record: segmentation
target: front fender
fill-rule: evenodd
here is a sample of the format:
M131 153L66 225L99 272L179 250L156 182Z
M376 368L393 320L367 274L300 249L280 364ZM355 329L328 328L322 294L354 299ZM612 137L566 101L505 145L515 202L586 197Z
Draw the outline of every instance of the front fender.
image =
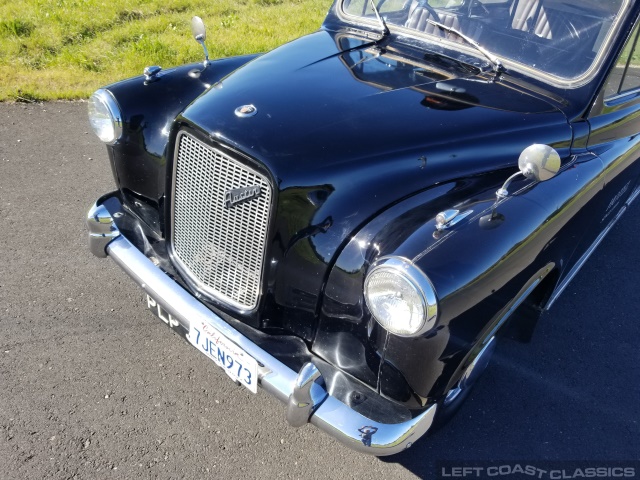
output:
M391 336L372 319L364 303L363 294L363 283L368 267L379 257L400 252L408 246L407 242L412 232L419 232L421 228L431 224L438 212L473 197L474 192L489 190L506 174L499 172L493 175L484 175L449 182L429 188L390 207L357 231L336 259L327 280L319 316L318 327L312 348L315 353L334 365L359 379L377 391L386 346ZM422 403L409 392L409 400L406 394L390 396L419 408ZM415 253L422 251L426 241L434 240L430 232Z
M418 408L442 397L455 381L461 365L473 347L495 324L508 316L530 286L538 283L555 268L565 269L587 227L588 205L603 188L603 163L592 154L566 158L561 172L550 181L535 184L523 179L512 183L512 195L496 204L495 192L510 172L501 171L435 186L388 209L359 231L340 254L328 278L314 351L341 368L343 364L353 368L352 375L365 370L372 380L368 383L383 395L413 408ZM420 337L400 337L387 333L371 317L363 300L363 281L369 267L378 257L396 255L412 260L431 280L439 299L439 312L436 327ZM450 229L438 233L435 223L437 212L454 207L470 214ZM337 336L352 347L348 350L335 348Z
M226 76L259 55L246 55L211 61L208 67L204 69L202 63L184 65L161 72L154 81L146 82L144 76L135 77L104 87L113 94L122 112L123 128L122 136L115 145L107 147L115 179L123 197L140 218L159 234L163 231L164 225L162 216L167 174L167 149L170 133L174 120L191 102Z

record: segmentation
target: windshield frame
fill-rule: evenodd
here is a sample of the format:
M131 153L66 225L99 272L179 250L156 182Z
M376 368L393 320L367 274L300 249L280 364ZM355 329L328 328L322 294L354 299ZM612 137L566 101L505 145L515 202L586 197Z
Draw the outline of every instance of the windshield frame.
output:
M481 44L488 52L498 57L508 71L515 71L557 87L566 88L577 88L585 85L597 75L604 60L608 55L621 27L628 18L631 10L632 0L622 0L622 3L594 59L588 68L578 75L571 77L563 77L520 62L507 56L501 55ZM441 48L465 55L470 54L489 64L485 56L470 45L454 41L445 36L439 36L386 21L394 39L401 39L405 37L436 45ZM358 26L364 26L377 32L380 28L380 24L374 14L370 17L365 17L348 12L344 7L349 0L337 0L335 9L339 19L347 23ZM471 0L463 0L462 5L468 4ZM374 0L379 9L380 0ZM381 12L383 18L385 13Z

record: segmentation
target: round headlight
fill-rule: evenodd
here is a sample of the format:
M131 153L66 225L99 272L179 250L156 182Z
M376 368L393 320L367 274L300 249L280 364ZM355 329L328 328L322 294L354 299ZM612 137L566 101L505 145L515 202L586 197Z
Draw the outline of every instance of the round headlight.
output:
M119 139L122 133L122 118L120 110L116 101L112 94L108 90L98 89L90 98L88 108L89 121L96 135L104 142L108 144L113 144Z
M437 300L434 288L424 273L410 261L401 257L383 257L375 262L365 278L364 287L365 301L370 311L378 323L389 332L401 336L416 336L428 331L435 326L437 315Z

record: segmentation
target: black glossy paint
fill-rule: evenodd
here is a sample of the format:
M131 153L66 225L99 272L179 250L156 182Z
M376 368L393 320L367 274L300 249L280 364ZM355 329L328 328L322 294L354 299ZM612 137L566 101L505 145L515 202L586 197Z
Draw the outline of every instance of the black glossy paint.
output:
M118 187L137 213L149 226L160 234L164 227L163 208L165 196L167 153L169 134L176 116L190 103L212 85L231 72L257 56L249 55L214 61L205 69L201 63L186 65L162 71L154 82L146 82L143 76L131 78L106 87L113 93L121 109L123 118L123 134L121 140L108 149Z
M517 295L541 272L561 281L635 188L639 171L637 100L590 110L607 75L602 71L586 84L570 88L547 85L540 79L488 72L479 60L476 66L458 62L445 47L392 35L377 45L372 29L347 25L333 11L329 13L323 29L262 56L216 61L197 78L187 75L200 64L181 67L146 85L140 77L110 86L125 115L125 136L110 152L117 181L126 207L149 225L159 239L166 237L173 139L180 128L190 128L209 141L262 166L275 181L275 212L270 234L263 298L258 313L239 319L266 332L294 334L305 341L311 352L379 393L413 409L439 398L453 385L472 346L487 333ZM362 284L369 264L380 256L394 254L412 259L430 276L441 302L437 329L419 338L402 338L387 334L370 316L362 297ZM553 180L535 184L522 178L511 185L512 196L495 205L495 192L516 169L519 153L534 142L554 146L560 153L564 167ZM450 232L435 235L434 217L439 211L453 207L474 212ZM606 64L611 66L632 26L628 19ZM248 104L257 106L257 116L237 118L235 108ZM492 213L500 222L486 222ZM225 306L211 306L229 314Z
M547 143L568 151L572 134L565 117L549 102L457 64L438 65L434 60L415 59L422 53L411 49L386 56L352 38L321 31L266 54L240 70L203 95L183 112L181 120L200 129L215 141L249 155L267 167L278 183L278 201L270 251L268 278L262 312L269 326L292 331L313 343L312 351L376 388L384 335L378 335L375 325L371 334L340 321L336 326L322 321L315 333L320 299L332 259L355 229L398 200L427 188L432 184L512 166L518 157L494 150L497 143L506 151L518 152L532 143ZM243 104L255 104L259 114L249 118L237 118L234 109ZM464 98L448 94L447 85L466 89ZM517 105L516 111L505 110L510 104ZM314 116L305 113L315 104Z

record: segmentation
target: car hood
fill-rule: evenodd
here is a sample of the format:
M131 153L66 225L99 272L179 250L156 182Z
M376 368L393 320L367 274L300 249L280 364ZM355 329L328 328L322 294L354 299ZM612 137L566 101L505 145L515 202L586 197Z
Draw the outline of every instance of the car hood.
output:
M519 152L532 143L546 143L561 147L570 144L571 130L563 114L541 97L505 81L495 81L493 73L485 74L442 57L428 54L419 60L390 50L384 51L357 37L322 30L285 45L249 63L213 86L183 112L183 117L215 139L254 157L269 169L282 191L293 187L320 188L342 214L327 211L324 217L350 218L349 224L362 220L402 197L440 182L516 165ZM253 105L258 111L253 117L239 117L233 112L242 105Z
M546 143L561 148L570 146L571 130L564 115L539 95L512 83L445 57L388 46L385 50L352 34L320 31L285 45L246 64L210 88L183 112L181 120L198 128L212 139L238 150L264 164L276 182L278 201L272 251L280 250L281 260L298 249L298 256L318 266L316 274L305 265L306 275L319 285L296 286L310 294L309 310L315 309L315 298L332 258L356 228L395 202L444 181L516 166L519 153L531 143ZM253 104L258 113L244 118L235 114L236 108ZM297 261L295 271L304 271ZM300 292L293 303L300 304Z

